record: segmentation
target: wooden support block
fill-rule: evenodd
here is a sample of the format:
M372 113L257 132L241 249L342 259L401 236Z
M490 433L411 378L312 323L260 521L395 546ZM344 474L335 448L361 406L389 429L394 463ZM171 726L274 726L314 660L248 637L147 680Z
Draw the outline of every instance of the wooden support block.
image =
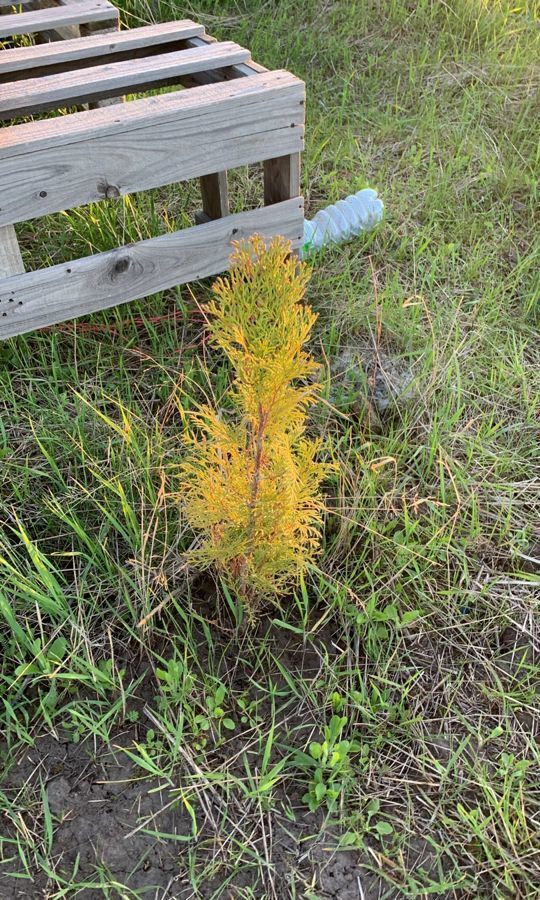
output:
M302 240L303 218L303 202L300 197L279 204L229 216L211 222L50 268L11 277L0 281L0 340L9 337L146 296L186 282L217 274L227 268L233 240L245 239L256 232L268 239L279 234L292 241L294 247L299 247Z
M203 213L209 221L229 215L228 183L226 170L216 173L200 177L200 184L203 208Z
M264 162L264 201L267 205L283 201L300 193L300 153L294 153L276 158L268 159Z
M81 37L90 37L95 35L116 33L119 29L119 19L118 16L105 22L93 22L81 24L79 29Z
M3 130L0 152L0 224L11 224L98 200L172 183L282 155L298 153L303 147L304 83L288 73L279 71L140 100L104 109L100 109L13 126Z
M24 272L25 270L15 230L12 225L9 225L0 227L0 279L6 276L19 274Z

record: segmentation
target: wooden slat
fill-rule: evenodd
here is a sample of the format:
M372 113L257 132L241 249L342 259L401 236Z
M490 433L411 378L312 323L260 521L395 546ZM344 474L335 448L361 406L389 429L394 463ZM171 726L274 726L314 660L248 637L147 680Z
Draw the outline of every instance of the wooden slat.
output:
M133 59L9 83L0 88L0 118L5 119L29 114L61 106L78 104L156 87L178 81L179 76L242 62L250 57L249 51L232 42L222 42L199 48L192 48L141 59Z
M16 14L0 16L0 38L24 34L30 34L59 26L78 25L95 22L109 21L117 16L117 12L107 0L78 0L68 5L35 10Z
M152 48L182 41L204 33L204 27L189 20L184 20L123 31L113 34L99 34L72 40L27 47L4 50L0 54L0 82L15 80L15 77L33 77L35 68L46 75L49 67L58 68L64 66L68 68L87 66L104 62L103 57L115 59L122 54L127 54L133 59L138 51L143 55Z
M100 33L111 30L118 30L119 26L119 14L115 7L111 7L111 17L105 22L96 23L94 26L90 24L78 25L70 25L49 29L45 31L40 31L39 38L39 44L43 43L77 39L89 32L86 30L97 28ZM73 0L34 0L35 7L66 6L73 2Z
M300 197L283 203L226 217L212 222L50 268L8 278L0 282L0 339L6 338L152 294L182 283L216 274L227 269L232 241L246 238L256 231L269 239L279 233L292 241L294 247L300 247L303 230L303 203Z
M299 151L303 148L304 83L287 72L278 71L140 100L120 105L0 129L0 225L13 223L112 196L117 196Z

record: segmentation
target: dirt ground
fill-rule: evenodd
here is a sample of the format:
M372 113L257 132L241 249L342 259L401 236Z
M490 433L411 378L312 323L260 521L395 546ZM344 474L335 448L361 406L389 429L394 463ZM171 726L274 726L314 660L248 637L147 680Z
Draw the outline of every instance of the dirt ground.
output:
M151 672L141 682L138 721L113 732L108 746L89 739L76 743L47 735L37 738L34 746L23 750L2 785L13 806L19 807L24 827L35 835L35 846L46 839L46 806L50 810L52 834L47 851L56 876L78 884L91 883L65 895L83 900L133 896L125 888L151 900L187 900L192 897L211 898L223 887L224 867L219 865L222 846L231 834L231 822L223 818L219 793L205 795L204 825L193 838L192 821L182 801L182 786L194 774L188 760L170 779L149 776L124 752L144 741L149 723L143 713L157 691ZM369 854L347 849L337 849L337 837L320 811L309 813L299 784L292 796L288 791L273 799L264 831L271 835L272 847L261 848L269 863L270 878L262 885L258 867L242 866L236 873L229 870L230 885L220 897L232 898L248 896L281 900L298 897L321 900L369 900L399 896L363 866L370 863ZM15 861L0 861L0 900L47 900L61 896L44 873L30 866L33 882L24 876L24 868L14 852ZM305 675L316 671L316 659L285 633L277 631L281 662ZM196 847L198 862L219 863L196 895L190 886L188 855ZM240 778L244 775L241 740L234 737L215 755L218 768L226 769L229 755L238 757L230 772ZM15 829L2 827L3 838L15 838ZM241 801L237 805L239 827L243 827ZM97 886L100 871L105 876L103 889ZM110 893L110 884L118 881L118 893ZM298 726L301 720L295 715L289 726ZM245 676L238 670L236 686ZM290 809L294 810L295 820L291 822Z
M36 806L41 803L40 792L43 784L51 813L60 823L55 826L52 858L57 872L69 876L77 866L79 882L95 881L97 869L101 868L113 875L118 882L157 900L187 900L193 896L182 860L185 845L178 840L191 840L191 822L178 797L174 784L163 784L159 779L145 778L119 749L139 739L136 727L117 735L111 748L96 748L88 744L61 743L50 737L39 739L21 758L12 772L5 789L14 798L35 799ZM335 850L335 841L330 833L317 833L311 814L307 818L304 806L295 825L275 818L272 858L275 869L275 896L283 900L290 896L293 883L298 892L311 886L321 900L358 900L362 889L367 900L381 896L381 882L361 867L359 854L354 851ZM0 897L4 900L46 900L50 895L45 877L38 875L34 884L12 877L22 867L11 864L0 876ZM105 895L101 889L89 888L77 893L81 900L101 900ZM249 884L249 879L243 873L225 896L236 898L236 890ZM211 897L219 886L215 879L210 879L203 897ZM208 840L212 827L208 822L200 841ZM172 839L164 840L153 835L153 830L170 835ZM210 810L219 826L219 810L217 806Z

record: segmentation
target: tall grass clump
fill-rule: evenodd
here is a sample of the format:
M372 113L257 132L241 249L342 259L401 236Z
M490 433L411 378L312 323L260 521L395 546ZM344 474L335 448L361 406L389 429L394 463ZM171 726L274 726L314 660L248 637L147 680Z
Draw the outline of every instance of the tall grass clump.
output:
M309 276L307 267L292 256L290 243L278 237L267 247L262 237L254 236L247 243L235 245L229 276L215 281L212 300L206 305L211 343L228 358L235 376L220 409L205 404L194 412L186 439L188 454L182 465L182 486L189 525L200 535L200 544L190 555L191 562L205 568L213 566L250 609L258 598L276 596L302 574L319 547L322 505L319 489L328 467L316 459L320 442L306 437L306 413L319 391L312 378L318 366L305 348L317 316L303 301Z

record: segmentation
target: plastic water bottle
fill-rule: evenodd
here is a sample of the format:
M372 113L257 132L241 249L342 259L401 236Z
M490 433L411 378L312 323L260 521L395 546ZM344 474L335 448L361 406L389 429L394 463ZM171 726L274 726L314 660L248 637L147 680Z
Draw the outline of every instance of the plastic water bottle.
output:
M318 212L312 220L304 220L304 244L302 253L303 257L327 245L343 243L362 232L372 228L381 221L384 209L384 205L376 190L366 188Z

